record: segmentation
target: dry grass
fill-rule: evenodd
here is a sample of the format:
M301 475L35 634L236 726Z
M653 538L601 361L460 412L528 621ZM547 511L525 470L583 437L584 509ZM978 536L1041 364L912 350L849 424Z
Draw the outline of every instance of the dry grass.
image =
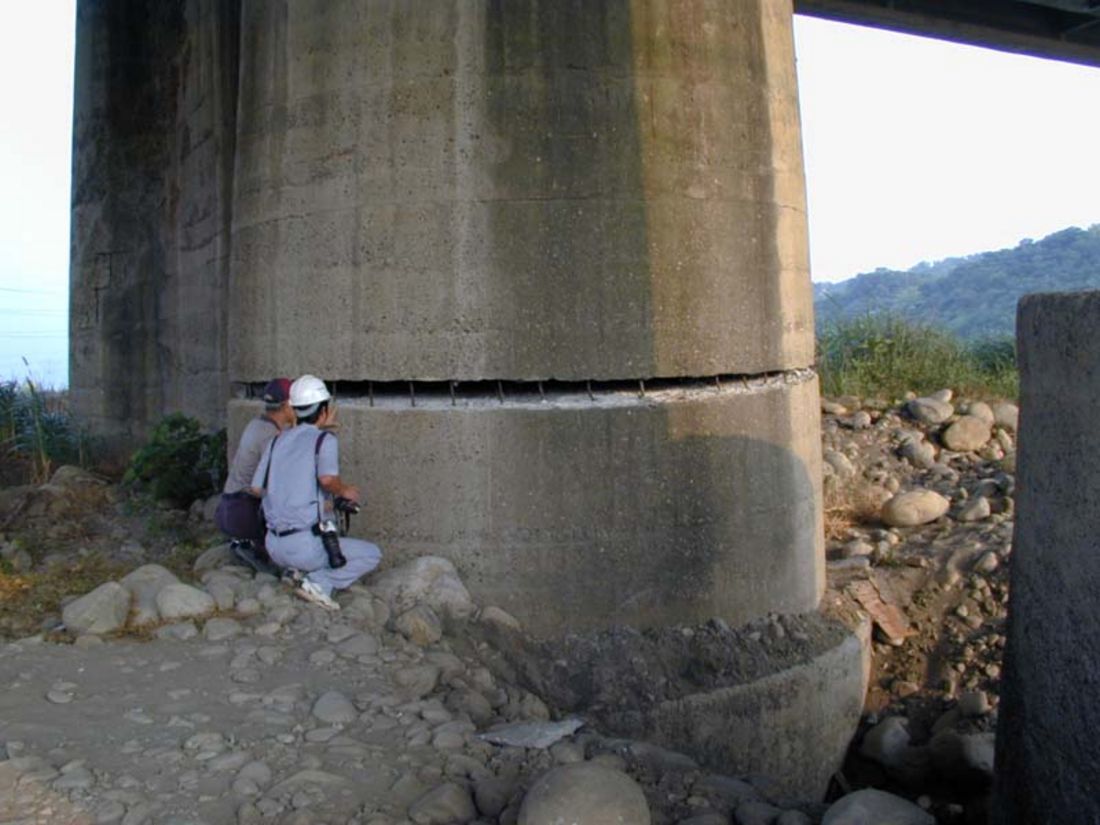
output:
M877 525L885 491L862 478L840 481L834 477L826 480L824 488L824 528L826 540L837 541L848 538L851 527Z
M73 561L51 566L48 571L16 573L9 567L0 567L0 635L19 637L39 632L46 617L60 612L62 602L69 596L82 595L111 580L116 580L128 572L128 567L96 555L90 555Z

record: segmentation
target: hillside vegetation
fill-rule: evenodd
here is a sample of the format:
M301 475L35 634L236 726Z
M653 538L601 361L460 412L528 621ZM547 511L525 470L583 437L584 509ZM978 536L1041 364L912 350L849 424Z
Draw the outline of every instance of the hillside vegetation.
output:
M836 284L815 284L815 309L820 329L840 320L879 315L901 318L940 329L970 341L1013 336L1017 300L1026 293L1100 288L1100 223L1086 229L1068 228L1037 241L1025 240L1013 248L918 265L907 271L879 269Z

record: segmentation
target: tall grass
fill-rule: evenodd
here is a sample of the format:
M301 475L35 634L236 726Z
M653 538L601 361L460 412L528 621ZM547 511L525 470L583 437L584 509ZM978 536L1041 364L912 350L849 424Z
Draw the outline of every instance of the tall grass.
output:
M923 395L946 387L977 398L1014 398L1019 390L1014 345L1011 339L990 340L969 344L949 333L929 326L886 315L869 315L858 318L827 323L817 331L818 366L823 394L831 396L851 395L899 398L909 390Z
M60 464L76 464L87 466L89 459L89 439L86 433L74 420L68 409L67 394L59 391L40 388L32 378L21 381L10 380L0 381L0 453L7 469L21 468L23 479L6 472L3 481L11 482L21 480L36 484L45 483Z

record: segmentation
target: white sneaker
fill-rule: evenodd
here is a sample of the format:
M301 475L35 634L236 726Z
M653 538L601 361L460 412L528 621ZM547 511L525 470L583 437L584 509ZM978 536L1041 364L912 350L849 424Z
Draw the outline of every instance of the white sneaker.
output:
M318 585L308 579L303 579L294 592L301 598L331 611L340 611L340 606L331 597L324 593Z

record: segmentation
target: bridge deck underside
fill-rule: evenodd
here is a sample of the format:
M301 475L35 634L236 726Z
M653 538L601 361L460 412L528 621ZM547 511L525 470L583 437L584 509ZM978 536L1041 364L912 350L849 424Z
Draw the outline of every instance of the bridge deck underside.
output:
M795 0L795 13L933 37L974 45L1100 67L1100 2L1096 0L1059 0L1007 2L1003 0Z

